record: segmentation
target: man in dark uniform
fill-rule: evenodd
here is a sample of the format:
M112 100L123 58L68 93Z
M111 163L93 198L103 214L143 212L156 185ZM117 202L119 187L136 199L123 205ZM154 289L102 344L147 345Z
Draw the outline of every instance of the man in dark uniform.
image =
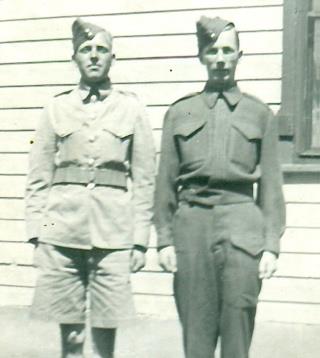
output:
M271 277L275 270L279 247L279 240L284 228L285 209L282 191L282 178L278 157L277 124L270 109L258 99L241 92L235 81L235 70L242 54L239 48L238 34L233 24L220 18L201 17L197 25L197 33L200 62L207 68L208 80L203 91L185 97L172 104L165 117L163 132L160 165L156 185L156 226L158 235L159 261L164 269L175 273L174 282L174 291L177 308L182 325L185 354L187 358L213 358L218 337L221 337L221 358L247 358L253 332L257 300L261 285L261 279ZM257 189L254 193L254 183Z
M32 308L33 315L46 320L53 320L59 323L62 337L62 357L67 358L82 357L85 333L85 321L90 323L94 357L112 358L116 329L125 320L134 318L130 282L130 270L136 272L144 266L152 215L155 168L155 155L151 129L143 107L133 93L116 90L111 84L108 75L114 59L111 34L103 28L77 19L73 24L73 58L81 75L80 84L72 90L61 94L52 99L45 109L37 130L30 158L30 170L27 181L26 200L26 219L28 238L37 245L35 252L35 263L39 271ZM87 307L91 308L87 321L85 312Z

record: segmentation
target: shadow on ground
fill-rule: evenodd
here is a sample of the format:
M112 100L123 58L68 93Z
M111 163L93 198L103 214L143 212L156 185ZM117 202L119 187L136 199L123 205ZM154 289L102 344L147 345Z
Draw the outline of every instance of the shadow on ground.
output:
M55 324L30 320L28 309L19 307L1 307L0 312L0 358L60 358L60 345L59 331ZM119 332L117 343L116 358L183 358L181 343L181 334L178 322L173 320L162 320L147 318L139 318L134 322L122 328ZM294 325L268 322L262 322L257 324L251 351L251 358L319 358L320 346L320 325L310 325L298 324ZM88 358L90 354L86 353Z

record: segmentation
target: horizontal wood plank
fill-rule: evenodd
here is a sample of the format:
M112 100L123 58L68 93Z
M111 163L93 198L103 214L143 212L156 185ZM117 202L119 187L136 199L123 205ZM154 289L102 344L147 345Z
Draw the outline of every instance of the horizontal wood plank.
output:
M33 293L34 292L33 288L23 287L0 286L0 306L30 306L32 301Z
M19 242L21 247L23 247L23 251L29 245L25 245L25 242L27 238L25 228L25 223L22 219L21 221L0 220L0 243L7 242ZM24 262L28 264L31 264L28 254L24 254L22 263ZM26 251L27 253L30 251ZM1 262L2 258L0 261Z
M4 197L8 198L13 197L24 197L26 182L26 176L0 176L0 197L4 198Z
M0 132L0 152L27 152L31 149L33 138L34 140L34 131L12 131L14 132L8 131L10 132Z
M157 106L168 105L189 93L203 90L204 82L195 82L193 83L166 83L134 84L116 85L116 87L122 90L127 90L136 93L143 102L147 105ZM35 87L14 87L0 88L0 108L28 108L43 107L49 100L52 96L70 89L74 86L37 86ZM260 81L243 81L239 82L239 87L245 92L253 94L262 100L267 103L276 104L280 103L281 93L281 80L262 80Z
M284 235L281 240L281 251L289 253L320 253L320 229L316 228L290 228L286 230Z
M283 190L284 190L285 198L287 202L303 203L320 203L320 184L306 184L302 183L300 184L288 184L284 185Z
M144 58L152 58L192 56L196 57L198 53L197 40L196 35L175 35L167 36L155 35L157 36L133 37L114 38L113 50L116 55L117 59ZM14 43L0 43L0 50L1 55L0 64L9 63L17 63L49 61L69 61L73 52L72 46L72 42L69 40L28 42ZM282 31L272 31L270 32L254 32L240 33L240 43L245 55L249 54L282 53Z
M313 204L296 204L287 204L287 226L292 227L320 227L319 216L320 218L320 205L315 203Z
M9 153L11 154L0 154L0 174L26 174L28 171L28 154L15 154Z
M137 0L133 1L123 0L112 1L94 0L86 2L75 0L56 0L53 2L41 0L33 0L32 5L20 0L1 1L0 6L1 16L0 20L6 20L32 18L66 16L78 16L100 14L110 14L140 12L161 11L191 9L222 8L234 7L263 6L282 5L284 0L215 0L213 3L212 0L164 0L160 2L151 2L147 0Z
M196 81L205 81L207 78L206 68L200 64L198 58L174 59L130 60L119 61L111 70L111 77L114 83L134 83L157 82ZM67 62L65 63L50 63L24 64L0 66L0 70L1 86L7 86L24 85L28 86L33 85L44 85L48 84L53 85L76 83L79 79L78 71L73 63ZM241 61L237 70L237 79L241 80L258 79L277 79L281 77L281 55L255 55L244 57Z
M130 14L124 14L101 16L92 16L84 17L84 19L106 28L110 30L114 36L124 36L160 34L173 34L194 33L196 29L196 23L202 15L213 17L218 16L228 19L236 24L238 30L243 31L276 30L282 29L282 7L251 7L247 8L200 10L144 13ZM71 37L71 25L75 18L52 18L50 19L41 19L24 21L0 22L0 42L17 41L55 39L63 39Z
M42 113L42 109L13 109L11 110L0 110L0 115L1 119L0 124L0 130L28 130L35 129L37 125ZM1 164L0 169L1 171Z
M24 208L25 208L23 199L0 199L0 219L11 219L15 220L24 219Z

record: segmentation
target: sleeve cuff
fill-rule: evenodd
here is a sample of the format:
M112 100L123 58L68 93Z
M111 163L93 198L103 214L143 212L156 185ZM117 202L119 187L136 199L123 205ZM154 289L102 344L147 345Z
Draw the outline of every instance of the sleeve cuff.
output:
M273 253L277 256L279 256L280 250L280 241L279 237L275 236L270 236L266 238L266 243L264 249L264 251L269 251Z

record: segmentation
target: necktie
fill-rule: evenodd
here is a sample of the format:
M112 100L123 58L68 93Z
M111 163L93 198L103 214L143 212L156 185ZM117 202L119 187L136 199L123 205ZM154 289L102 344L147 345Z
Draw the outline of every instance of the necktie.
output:
M91 101L94 102L99 101L101 96L100 95L98 88L94 87L91 87L89 93L85 99L83 101L84 104L90 103Z

